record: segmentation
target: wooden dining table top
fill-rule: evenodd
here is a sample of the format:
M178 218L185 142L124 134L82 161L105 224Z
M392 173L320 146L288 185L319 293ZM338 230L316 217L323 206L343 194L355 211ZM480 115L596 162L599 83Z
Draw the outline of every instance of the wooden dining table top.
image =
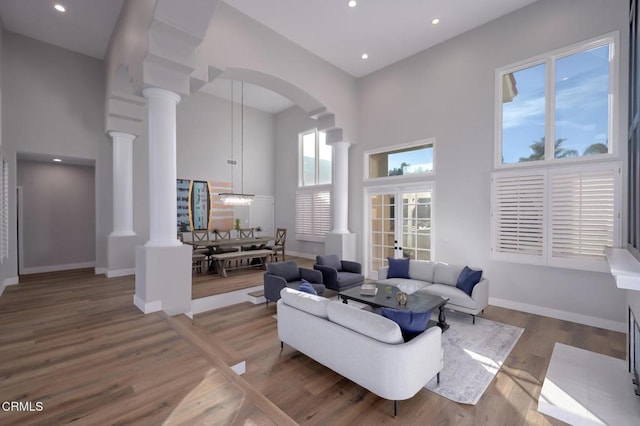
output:
M256 244L264 244L275 240L275 236L259 236L261 237L245 238L235 238L227 239L207 240L185 241L183 243L198 247L202 246L205 247L228 246L240 246Z

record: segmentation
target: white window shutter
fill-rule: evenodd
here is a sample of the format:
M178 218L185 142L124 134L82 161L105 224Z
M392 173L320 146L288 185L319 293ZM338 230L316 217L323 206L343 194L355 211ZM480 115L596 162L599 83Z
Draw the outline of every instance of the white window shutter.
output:
M500 260L521 261L540 264L545 262L545 173L539 171L531 173L495 173L492 180L492 256Z
M605 248L618 245L619 217L616 188L620 188L620 166L617 162L549 171L550 187L549 191L550 237L550 265L607 271Z
M9 200L8 181L9 177L8 166L8 161L1 157L0 158L0 189L1 193L0 195L1 199L0 212L1 219L0 228L0 263L3 263L4 259L8 257L8 244L9 222L8 215L9 217Z
M300 189L296 193L296 238L301 240L316 241L323 241L326 234L330 232L331 228L331 193L329 189L323 188L306 188Z

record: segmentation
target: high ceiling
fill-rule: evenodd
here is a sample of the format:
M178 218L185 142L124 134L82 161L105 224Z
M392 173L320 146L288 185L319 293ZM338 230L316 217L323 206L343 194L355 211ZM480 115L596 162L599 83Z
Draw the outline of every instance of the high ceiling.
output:
M357 7L350 8L345 0L224 0L228 4L355 77L361 77L536 1L532 0L357 0ZM124 0L59 0L67 9L64 14L53 9L54 0L0 0L0 13L5 29L77 52L101 59L105 53ZM246 85L247 105L275 113L292 106L287 100L279 96L270 101L268 91L259 89L253 97L254 87ZM228 84L223 82L204 89L223 98ZM441 22L435 26L431 22L436 16ZM360 57L365 52L370 56L365 61Z
M532 3L537 0L357 0L357 7L350 8L346 0L224 0L230 5L341 69L356 77L361 77L486 23ZM441 22L435 26L431 22L436 16ZM365 52L370 56L365 61L360 57Z

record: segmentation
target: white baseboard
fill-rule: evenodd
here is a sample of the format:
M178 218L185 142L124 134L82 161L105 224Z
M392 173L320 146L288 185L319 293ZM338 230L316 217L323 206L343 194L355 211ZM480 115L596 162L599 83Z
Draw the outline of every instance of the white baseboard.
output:
M6 287L12 285L17 285L19 282L19 277L12 277L4 280L0 285L0 295L2 295Z
M315 260L316 256L315 254L310 254L292 251L287 251L286 254L288 256L292 256L304 258L308 259Z
M627 324L623 322L619 322L591 316L549 308L503 299L489 297L489 304L495 306L511 309L534 314L553 318L591 326L619 332L627 333Z
M248 293L263 289L263 284L260 284L253 287L238 290L231 292L192 300L191 305L191 312L195 315L204 312L248 301Z
M133 301L134 305L140 310L144 313L147 314L160 311L161 309L161 301L156 301L148 303L145 303L141 298L134 294Z
M107 270L106 273L107 278L113 278L132 275L135 275L135 268L131 268L129 269L111 270Z
M57 265L51 265L39 267L26 267L21 270L20 273L25 275L29 274L33 274L60 271L78 269L88 268L95 267L95 262L86 262L82 263L76 263Z
M95 275L106 275L107 273L107 268L103 267L95 267L94 269Z

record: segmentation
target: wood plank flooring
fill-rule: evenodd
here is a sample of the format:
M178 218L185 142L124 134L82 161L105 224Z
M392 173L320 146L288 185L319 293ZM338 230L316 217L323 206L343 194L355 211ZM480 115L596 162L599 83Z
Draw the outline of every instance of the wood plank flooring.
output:
M392 402L381 399L288 346L281 351L277 335L274 303L268 306L245 303L197 315L195 321L245 355L247 362L246 380L254 386L300 424L334 425L339 424L476 425L557 425L563 423L537 412L537 401L555 342L560 342L618 358L625 359L625 334L496 307L488 307L482 316L489 319L522 327L525 331L498 374L476 406L458 404L424 389L413 398L399 403L400 417L394 420Z
M93 275L92 269L21 277L21 284L7 288L0 298L0 401L41 401L45 408L40 412L0 412L0 425L44 424L191 424L278 424L367 425L383 424L466 425L553 425L561 423L537 413L537 400L555 341L625 359L625 334L495 307L487 307L483 317L523 327L525 331L503 367L476 406L460 405L423 389L409 401L400 401L400 418L392 418L392 403L376 396L287 346L281 351L277 335L274 303L268 306L245 303L198 315L194 322L208 331L189 334L190 325L183 320L175 324L162 313L143 315L132 304L134 277L109 279ZM208 352L206 340L210 336L230 346L229 352L240 353L247 362L245 376L231 376L227 366ZM244 281L261 282L263 270L244 273Z
M178 424L245 424L266 425L295 424L289 417L228 367L222 360L211 356L208 343L209 333L193 333L187 321L170 319L163 313L141 314L132 302L134 283L133 277L110 279L94 275L92 269L21 277L21 284L9 288L0 298L0 402L9 401L33 402L34 411L21 412L0 410L0 425L42 424L53 425L70 423L94 425L121 424L169 425ZM43 403L43 411L35 411L35 402ZM193 344L190 334L199 339L200 345Z

